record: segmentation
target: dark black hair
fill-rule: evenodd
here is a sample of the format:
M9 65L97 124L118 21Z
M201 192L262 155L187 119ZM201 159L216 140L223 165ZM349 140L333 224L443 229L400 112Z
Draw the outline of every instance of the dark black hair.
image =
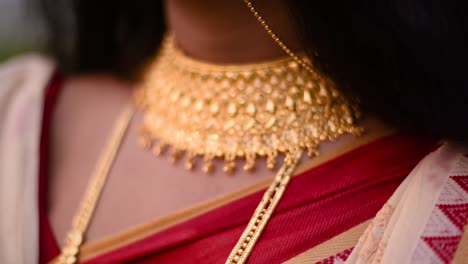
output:
M162 0L140 0L136 1L124 0L101 0L97 1L89 0L39 0L39 7L43 14L48 32L48 49L56 59L61 70L76 72L89 72L104 71L113 73L117 76L127 79L133 79L146 61L151 58L159 46L165 31L165 22L163 18Z
M320 70L335 81L340 89L350 97L358 98L364 111L375 115L390 124L403 129L410 129L419 133L468 142L468 21L467 10L462 0L373 0L337 1L290 0L290 4L293 19L297 20L301 35L310 56ZM108 71L121 77L132 78L157 49L165 28L161 1L153 0L130 1L126 0L63 0L40 0L49 26L51 48L60 64L72 70L81 72Z

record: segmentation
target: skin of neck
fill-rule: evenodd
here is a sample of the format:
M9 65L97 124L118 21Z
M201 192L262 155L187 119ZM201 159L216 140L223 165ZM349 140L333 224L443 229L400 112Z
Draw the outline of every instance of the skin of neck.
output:
M177 45L189 56L195 59L218 64L248 63L265 61L285 57L285 53L267 33L250 11L243 0L201 0L197 1L191 0L165 0L165 12L168 29L175 37ZM265 19L272 29L288 47L294 50L302 50L301 44L295 30L294 20L290 17L286 1L279 0L259 0L253 2L256 9Z

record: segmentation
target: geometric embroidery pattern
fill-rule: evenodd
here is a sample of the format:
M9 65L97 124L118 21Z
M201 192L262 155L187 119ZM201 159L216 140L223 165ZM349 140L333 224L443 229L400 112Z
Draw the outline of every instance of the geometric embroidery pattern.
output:
M443 212L445 216L449 218L454 225L461 231L466 224L468 219L468 204L452 204L450 205L444 204L442 205L437 205L438 208Z
M456 252L457 247L459 242L461 238L461 236L457 236L453 237L424 237L423 239L429 246L440 258L444 263L449 263L453 257L453 253Z
M430 216L413 255L413 259L412 263L449 263L453 258L468 220L468 158L465 156L460 158L453 171L445 183L439 196L434 209Z
M451 178L466 192L468 192L468 175L464 175L466 176L455 176L457 177L452 176Z

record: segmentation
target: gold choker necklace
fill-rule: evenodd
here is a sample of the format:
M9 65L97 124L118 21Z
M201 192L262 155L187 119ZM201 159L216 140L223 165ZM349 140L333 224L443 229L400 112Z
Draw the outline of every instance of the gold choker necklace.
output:
M307 151L310 156L317 154L317 146L323 141L334 140L344 133L358 134L361 130L354 123L360 112L333 87L331 82L306 70L291 58L287 58L264 63L240 65L215 65L193 60L176 47L173 37L169 36L163 41L161 49L154 62L149 68L145 79L137 93L137 102L145 114L141 137L143 144L147 147L153 146L154 152L159 155L169 145L172 149L171 157L174 161L184 152L186 156L185 168L192 169L198 156L204 160L203 171L211 171L213 158L225 159L224 171L232 172L236 166L236 159L245 159L244 170L254 169L256 157L266 157L268 168L274 169L278 154L288 157L299 149Z

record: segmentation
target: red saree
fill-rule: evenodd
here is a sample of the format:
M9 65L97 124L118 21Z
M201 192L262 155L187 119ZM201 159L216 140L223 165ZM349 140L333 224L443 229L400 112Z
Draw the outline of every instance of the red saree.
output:
M416 165L434 146L434 141L399 134L386 137L357 148L325 162L294 177L249 259L249 263L280 263L292 258L374 217L378 211L404 179ZM180 223L160 230L151 223L139 228L84 246L81 262L87 263L223 263L241 234L263 194L263 189L242 197ZM53 107L61 87L60 76L55 76L50 83L46 93L40 152L39 190L40 228L40 263L46 263L59 254L59 249L47 219L46 197L47 175L47 145Z

